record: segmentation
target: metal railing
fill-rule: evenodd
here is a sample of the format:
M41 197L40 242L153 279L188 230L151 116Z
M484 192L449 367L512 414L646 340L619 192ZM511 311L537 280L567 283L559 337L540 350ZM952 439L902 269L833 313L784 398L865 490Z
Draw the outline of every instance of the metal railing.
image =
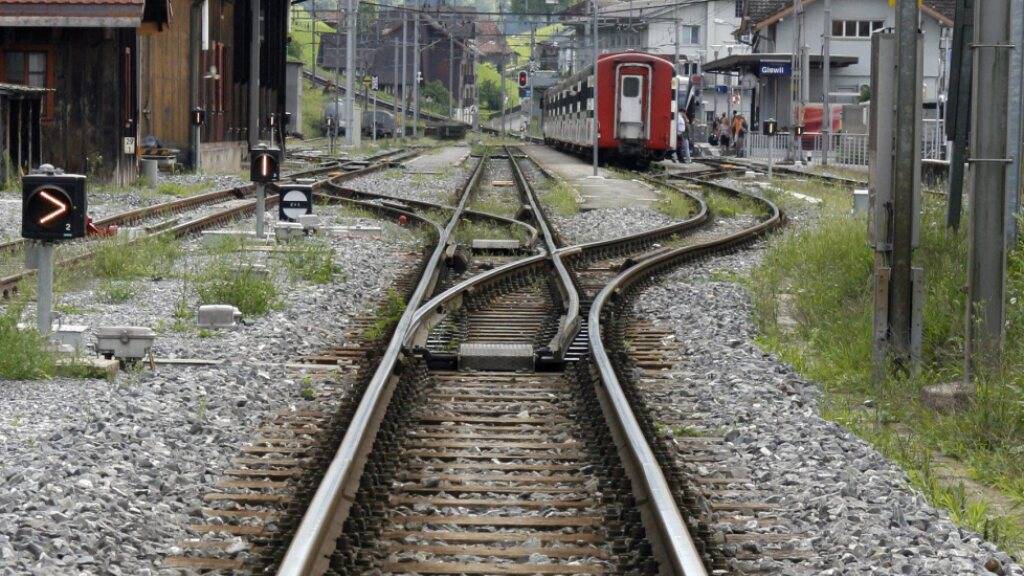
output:
M838 133L830 136L829 163L854 167L867 167L869 162L869 134L860 134ZM790 133L782 133L771 136L755 133L748 133L742 155L748 158L765 161L771 157L778 161L790 158L793 139ZM922 159L940 160L945 158L945 141L941 131L941 125L932 120L923 124L921 138L921 149ZM806 133L801 137L800 142L804 158L816 162L822 162L826 135L819 133ZM770 139L774 139L774 150L770 143Z

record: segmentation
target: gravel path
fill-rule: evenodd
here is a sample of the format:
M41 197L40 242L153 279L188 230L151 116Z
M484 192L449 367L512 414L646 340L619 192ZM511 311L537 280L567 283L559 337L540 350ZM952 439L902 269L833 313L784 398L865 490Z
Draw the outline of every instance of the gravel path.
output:
M697 416L705 433L725 438L717 444L724 454L722 463L697 465L698 475L714 475L715 470L730 470L754 480L745 490L757 489L756 496L744 498L777 505L787 532L806 534L814 559L794 565L765 561L769 573L811 575L911 574L934 576L987 574L986 566L1002 565L1001 574L1024 575L1024 570L977 535L954 526L945 512L932 507L911 487L905 474L861 439L818 415L818 387L795 374L790 367L756 347L750 303L740 285L715 280L720 273L744 273L764 255L759 249L718 258L678 270L645 291L636 305L641 316L674 330L678 342L676 364L667 380L645 380L641 385L651 404L659 406L658 418L669 425Z
M585 211L569 217L551 214L554 226L565 241L570 244L575 244L617 238L641 231L671 224L673 220L658 211L646 208L622 208Z
M328 343L336 344L360 307L376 300L396 275L408 268L416 246L413 234L388 228L381 239L333 237L334 259L345 275L331 285L317 286L276 278L284 296L284 307L235 330L219 331L202 339L194 328L180 334L169 327L181 289L178 280L137 281L139 292L125 304L106 304L97 292L95 283L63 300L77 310L66 319L91 325L127 323L160 327L156 354L230 360L216 367L159 367L157 371L122 372L115 384L97 380L0 381L0 542L0 574L144 574L176 573L159 569L159 561L187 536L184 526L199 519L201 499L268 411L306 406L303 374L273 363L293 359L298 352L315 352ZM190 241L180 267L200 258L199 241Z

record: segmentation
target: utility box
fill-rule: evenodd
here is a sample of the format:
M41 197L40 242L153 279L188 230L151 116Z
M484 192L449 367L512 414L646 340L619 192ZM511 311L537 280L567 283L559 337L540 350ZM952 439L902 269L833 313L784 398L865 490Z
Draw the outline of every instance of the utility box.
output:
M197 324L199 328L228 328L235 327L242 318L242 314L236 307L228 305L204 305L199 307L197 318Z
M147 357L150 353L156 334L151 328L130 326L113 326L99 328L96 333L96 352L108 358L116 358L124 362L134 362Z

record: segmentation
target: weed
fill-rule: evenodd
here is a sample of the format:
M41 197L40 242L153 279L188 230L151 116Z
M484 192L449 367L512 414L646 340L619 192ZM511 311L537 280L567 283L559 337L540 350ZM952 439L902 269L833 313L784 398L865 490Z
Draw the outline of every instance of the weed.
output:
M34 329L19 330L18 326L24 307L24 301L10 302L0 315L0 374L0 378L15 380L24 380L48 377L53 374L56 363L55 357L48 346L47 340Z
M711 214L719 218L734 218L740 215L751 215L762 217L767 215L766 207L761 203L746 197L734 196L710 190L705 193L704 198L706 203Z
M661 189L661 197L654 205L655 209L676 221L681 221L687 219L694 214L694 204L693 200L683 194L671 189Z
M100 278L115 280L126 280L145 277L157 278L172 275L173 265L181 253L181 247L177 240L167 235L145 237L134 241L117 238L97 243L92 260L93 274Z
M208 239L204 239L204 251L210 255L219 256L226 256L240 252L245 249L247 240L243 235L228 234L226 235L218 235Z
M579 212L579 194L575 188L563 180L557 180L551 187L540 195L540 201L559 215L564 216L571 216Z
M382 305L378 308L376 317L374 321L363 333L363 337L368 340L379 340L385 336L399 320L405 311L406 305L404 298L397 292L393 290L389 290L386 298Z
M199 329L197 333L198 337L203 339L212 337L216 336L217 332L213 330L207 329Z
M470 244L474 239L515 239L525 243L528 234L525 228L518 226L514 227L507 225L464 219L459 222L454 232L456 242L466 245Z
M316 398L316 390L312 382L312 378L307 375L302 379L302 386L300 390L300 395L304 400L311 401Z
M197 418L200 420L205 420L207 416L207 412L208 402L206 394L201 394L198 399L197 414Z
M314 284L326 284L331 282L340 269L333 261L333 250L328 244L317 241L311 241L304 243L298 242L290 244L284 258L290 281L302 280Z
M98 291L100 295L105 301L116 304L125 302L131 299L136 293L136 288L132 282L106 279L100 285Z
M272 280L248 263L239 267L230 265L225 259L214 263L196 277L196 289L201 304L225 304L235 306L245 315L252 316L262 315L281 305L278 292Z
M174 182L163 182L158 185L155 191L158 194L179 197L188 197L205 191L209 189L210 185L206 183L202 183L186 184Z

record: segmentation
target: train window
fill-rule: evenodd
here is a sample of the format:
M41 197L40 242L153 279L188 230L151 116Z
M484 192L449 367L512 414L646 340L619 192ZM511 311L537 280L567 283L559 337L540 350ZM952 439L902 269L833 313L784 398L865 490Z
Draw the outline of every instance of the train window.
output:
M639 78L633 76L629 76L622 79L622 96L631 98L639 96L640 88L640 82Z

